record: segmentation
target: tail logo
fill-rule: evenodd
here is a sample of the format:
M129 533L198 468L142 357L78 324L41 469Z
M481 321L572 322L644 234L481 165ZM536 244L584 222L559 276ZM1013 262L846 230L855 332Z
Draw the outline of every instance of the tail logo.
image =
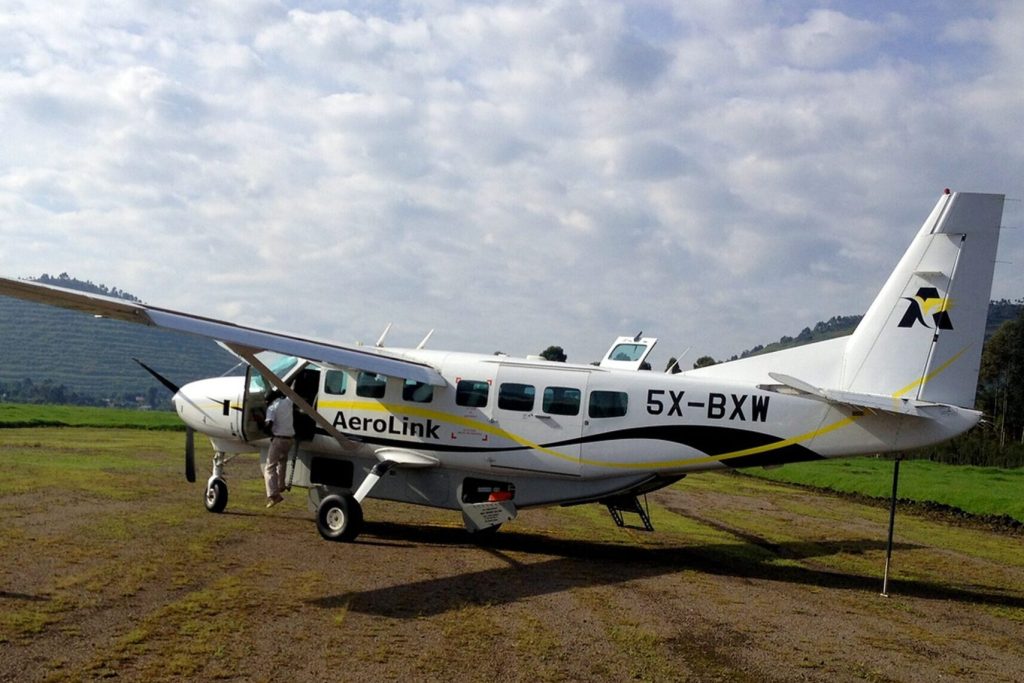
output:
M937 329L952 330L953 326L948 313L951 304L948 298L940 296L937 289L933 287L920 287L915 297L901 297L909 302L908 307L898 326L904 328L910 328L919 323L930 329ZM930 315L934 325L929 325L924 315Z

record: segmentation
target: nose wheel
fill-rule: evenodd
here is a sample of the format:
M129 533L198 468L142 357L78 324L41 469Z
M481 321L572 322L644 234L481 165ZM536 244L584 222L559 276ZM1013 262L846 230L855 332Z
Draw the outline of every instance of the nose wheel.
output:
M225 508L228 501L228 487L224 480L214 476L208 483L204 501L207 510L214 513L221 513Z
M226 506L228 501L228 488L223 476L224 466L231 457L225 457L225 453L217 451L213 454L212 474L208 481L204 496L204 503L207 510L214 513L222 513Z

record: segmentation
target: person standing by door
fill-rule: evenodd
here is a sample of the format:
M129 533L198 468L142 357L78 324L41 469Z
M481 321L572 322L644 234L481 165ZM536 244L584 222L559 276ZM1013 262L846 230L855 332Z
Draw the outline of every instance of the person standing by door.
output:
M274 397L267 410L266 424L271 434L271 442L268 452L264 475L268 501L265 507L269 508L283 501L281 493L284 489L288 455L295 438L293 403L291 399L278 392L274 392Z

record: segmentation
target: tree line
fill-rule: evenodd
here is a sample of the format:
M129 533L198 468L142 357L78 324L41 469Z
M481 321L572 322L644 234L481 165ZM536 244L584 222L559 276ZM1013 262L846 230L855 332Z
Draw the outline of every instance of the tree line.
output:
M94 284L91 280L82 281L72 277L65 271L56 276L51 276L45 273L33 280L42 284L50 285L117 298L136 303L141 303L140 299L129 293L116 287L110 288L103 284Z
M173 410L167 390L155 386L142 390L101 397L73 390L63 383L59 384L46 380L35 382L29 377L18 381L8 382L0 381L0 402L35 404L49 404L149 409L158 410Z
M1018 306L1017 318L1003 322L985 343L981 360L975 407L983 413L982 421L977 427L950 441L908 453L905 457L920 458L960 465L1007 467L1024 467L1024 307Z

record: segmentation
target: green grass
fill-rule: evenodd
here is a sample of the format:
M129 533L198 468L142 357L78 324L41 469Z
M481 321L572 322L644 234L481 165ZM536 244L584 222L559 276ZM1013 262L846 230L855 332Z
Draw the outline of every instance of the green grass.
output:
M0 428L25 427L86 427L166 430L184 430L184 425L173 411L149 411L114 408L105 408L63 405L47 405L0 403Z
M1024 523L1024 469L1007 469L950 465L923 460L906 460L901 463L898 491L898 499L945 505L976 515L1007 516ZM743 470L747 474L774 481L792 483L885 499L890 498L894 463L890 460L868 457L792 464L769 470L753 469Z
M161 431L81 427L83 428L0 429L0 449L7 472L0 480L0 495L33 493L41 485L58 483L62 491L88 494L118 500L140 500L161 487L163 474L178 473L183 466L183 438L181 434Z

